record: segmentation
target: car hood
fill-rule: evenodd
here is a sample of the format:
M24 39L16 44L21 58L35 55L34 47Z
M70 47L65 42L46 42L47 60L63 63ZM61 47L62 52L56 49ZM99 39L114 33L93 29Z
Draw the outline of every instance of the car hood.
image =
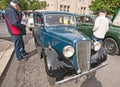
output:
M54 37L59 38L65 41L74 42L72 43L79 42L86 40L90 40L91 39L82 33L77 31L78 30L67 28L63 29L55 29L49 30L49 34L53 35Z

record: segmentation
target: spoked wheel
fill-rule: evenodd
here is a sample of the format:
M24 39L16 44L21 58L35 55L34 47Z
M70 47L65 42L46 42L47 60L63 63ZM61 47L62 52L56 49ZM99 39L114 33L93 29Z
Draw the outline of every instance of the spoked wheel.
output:
M113 55L115 55L119 50L118 51L118 46L115 40L111 38L108 38L104 40L103 45L103 46L108 54Z

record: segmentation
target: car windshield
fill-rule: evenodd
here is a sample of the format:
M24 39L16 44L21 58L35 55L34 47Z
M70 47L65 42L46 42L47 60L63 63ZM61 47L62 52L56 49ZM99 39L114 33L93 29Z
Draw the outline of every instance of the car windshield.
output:
M75 26L76 22L75 16L71 15L61 14L47 14L45 17L46 20L45 23L46 26L57 26L62 25Z

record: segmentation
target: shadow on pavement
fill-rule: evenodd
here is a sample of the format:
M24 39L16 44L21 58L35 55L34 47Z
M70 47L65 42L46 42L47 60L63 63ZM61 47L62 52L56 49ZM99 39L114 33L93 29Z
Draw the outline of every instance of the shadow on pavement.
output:
M31 57L37 53L37 52L36 48L35 50L29 52L29 56L28 57ZM28 59L29 59L30 58L28 58Z
M36 49L34 50L30 52L29 51L27 57L21 60L18 61L23 61L23 62L28 60L34 55L38 52L37 51Z
M11 38L12 37L0 37L0 39L6 40L12 42L13 42Z
M80 87L102 87L102 85L100 81L99 81L94 77L92 78L90 78L86 80L82 83Z

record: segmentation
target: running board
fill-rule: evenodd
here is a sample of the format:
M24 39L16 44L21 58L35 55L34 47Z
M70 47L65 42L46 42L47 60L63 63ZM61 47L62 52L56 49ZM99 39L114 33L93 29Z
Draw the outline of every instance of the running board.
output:
M107 62L106 61L104 62L100 65L99 66L88 71L84 72L81 74L79 74L69 78L56 82L55 85L61 84L67 82L74 80L88 74L89 73L96 71L98 69L107 65Z

